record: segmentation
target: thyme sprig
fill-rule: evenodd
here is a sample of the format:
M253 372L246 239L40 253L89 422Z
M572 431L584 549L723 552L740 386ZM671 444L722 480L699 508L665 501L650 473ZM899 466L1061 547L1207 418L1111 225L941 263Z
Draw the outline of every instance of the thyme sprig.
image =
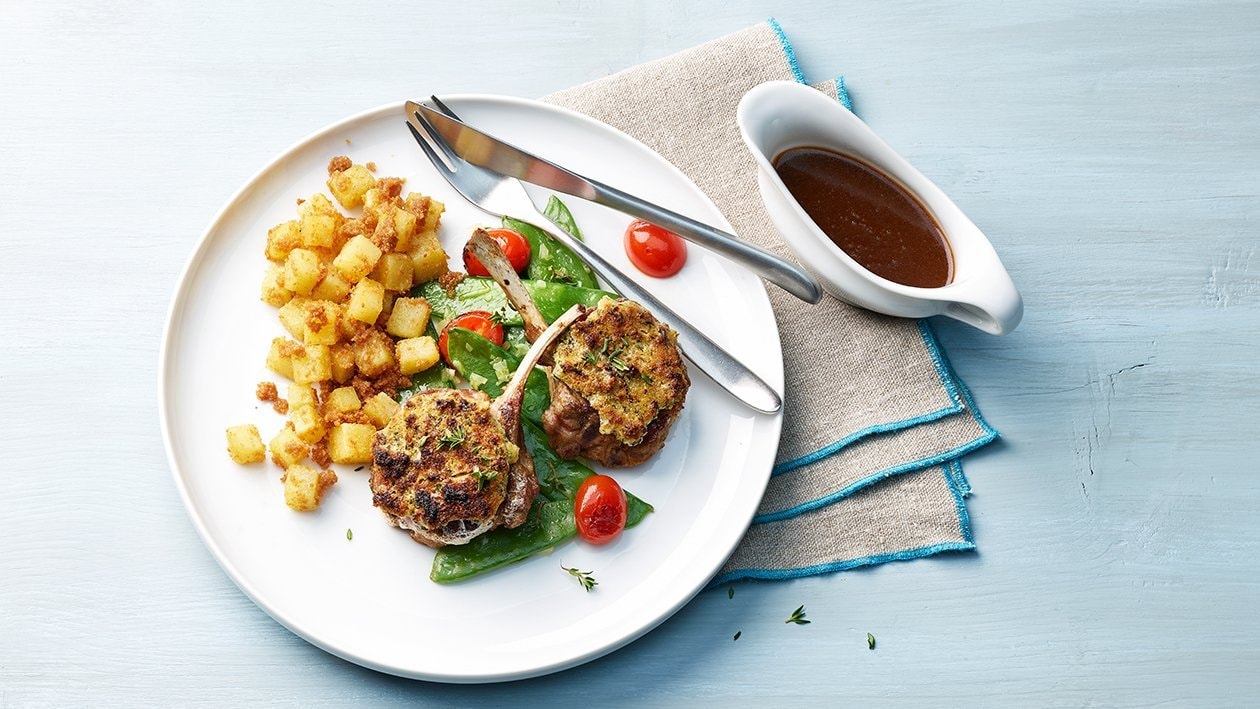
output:
M598 583L589 571L580 571L577 567L569 568L562 565L561 568L568 573L576 578L586 592L590 592Z
M799 625L809 624L811 621L806 619L805 609L804 605L800 605L797 609L793 611L790 617L783 622L788 623L793 623Z
M439 448L444 446L453 449L458 448L468 436L467 430L461 427L455 426L447 428L439 439Z
M593 366L597 364L601 358L606 359L609 365L616 371L620 373L629 371L630 367L622 358L623 351L629 343L624 337L620 339L618 344L610 350L610 338L604 337L599 349L587 352L584 359L587 364Z

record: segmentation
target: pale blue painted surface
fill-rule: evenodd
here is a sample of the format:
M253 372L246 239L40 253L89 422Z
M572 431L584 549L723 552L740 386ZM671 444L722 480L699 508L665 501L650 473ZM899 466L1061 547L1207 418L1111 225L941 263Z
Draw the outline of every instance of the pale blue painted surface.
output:
M0 419L9 459L0 488L0 706L280 703L302 705L693 703L883 704L1253 705L1260 701L1260 520L1257 346L1260 342L1260 4L1221 2L1000 3L700 3L498 2L474 9L308 3L268 11L244 2L202 3L187 11L149 3L32 3L0 4L0 303ZM498 687L444 687L379 676L322 654L271 621L230 584L198 540L169 479L156 422L155 351L169 292L198 232L236 186L280 149L311 130L363 108L430 91L483 91L535 96L685 47L777 15L812 80L844 73L860 114L960 203L995 242L1025 293L1028 316L1018 332L1002 340L939 322L948 353L1004 439L967 461L978 552L791 582L751 584L703 595L662 627L615 655L558 676ZM813 624L787 627L781 619L804 602Z

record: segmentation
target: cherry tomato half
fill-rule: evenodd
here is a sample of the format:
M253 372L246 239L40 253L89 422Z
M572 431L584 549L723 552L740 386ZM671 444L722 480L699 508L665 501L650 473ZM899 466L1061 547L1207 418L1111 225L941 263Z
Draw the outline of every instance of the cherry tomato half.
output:
M682 269L686 261L687 253L685 242L678 236L658 226L642 220L636 220L630 224L625 233L624 246L630 261L642 272L650 276L661 278L672 276Z
M495 344L501 346L504 341L504 331L502 325L494 321L491 313L487 311L476 310L464 313L452 319L444 328L439 337L438 345L442 358L449 366L454 366L448 354L448 334L452 328L462 328L478 333Z
M593 544L604 544L616 538L624 528L627 520L628 506L626 495L618 483L611 477L604 475L593 475L585 480L578 489L575 499L575 517L579 534L584 539Z
M490 237L498 244L517 273L523 272L531 258L531 248L527 239L520 233L514 230L503 228L486 230ZM463 259L466 272L473 276L487 276L491 275L466 245L463 250Z

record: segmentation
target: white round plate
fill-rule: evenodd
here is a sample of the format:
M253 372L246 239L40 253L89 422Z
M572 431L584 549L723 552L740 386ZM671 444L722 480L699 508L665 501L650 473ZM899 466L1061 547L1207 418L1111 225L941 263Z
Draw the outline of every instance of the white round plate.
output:
M278 469L270 463L239 467L225 454L225 427L254 422L267 440L281 428L283 419L253 397L257 382L277 379L263 365L270 340L283 334L274 309L258 300L266 229L295 216L295 200L325 190L326 166L331 157L345 153L357 162L376 161L378 175L406 177L405 190L428 194L447 204L440 237L455 261L474 225L494 225L491 219L462 200L429 164L405 127L401 103L361 113L318 132L275 159L235 194L206 231L185 269L170 308L161 354L159 402L163 433L174 477L195 525L216 559L241 589L272 617L315 645L352 662L391 674L444 682L489 682L541 675L592 660L635 639L674 613L706 585L743 537L767 483L781 428L781 416L760 415L740 405L693 368L690 397L662 452L646 465L612 472L625 488L653 504L656 511L609 546L597 547L574 540L548 553L455 585L438 585L428 579L433 552L389 525L371 503L367 471L343 467L318 512L298 513L285 507ZM588 175L717 226L731 228L706 196L671 164L622 132L578 114L529 100L471 95L448 99L453 109L474 125ZM783 376L778 334L764 288L757 277L693 245L683 272L669 279L639 278L659 296L782 392ZM574 199L565 199L588 242L627 273L638 274L623 255L622 236L629 217ZM589 594L560 565L591 570L600 584Z

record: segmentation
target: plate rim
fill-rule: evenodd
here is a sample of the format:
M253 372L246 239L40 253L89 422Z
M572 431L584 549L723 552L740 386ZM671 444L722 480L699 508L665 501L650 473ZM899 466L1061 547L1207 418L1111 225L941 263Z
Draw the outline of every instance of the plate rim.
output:
M195 246L181 268L166 311L158 352L157 389L159 423L169 470L185 510L201 540L219 567L246 597L273 620L304 641L340 659L382 673L412 679L457 684L495 683L538 677L573 668L613 652L637 640L677 613L711 583L743 537L741 533L723 553L722 560L702 584L688 591L660 615L633 632L614 639L580 655L515 672L484 674L436 674L384 663L346 651L303 629L301 624L267 602L231 560L209 532L190 495L175 454L168 407L169 351L182 326L175 324L175 314L183 309L190 294L190 277L203 259L214 235L242 199L270 172L297 152L349 125L393 112L403 115L404 100L379 105L344 117L315 130L288 146L250 175L222 204L198 237ZM709 196L674 164L636 138L615 127L574 110L533 99L486 93L448 94L450 101L485 101L520 105L556 112L605 131L611 131L656 156L692 187L718 218L716 226L731 230L729 221ZM773 342L777 375L770 377L786 388L781 339L764 281L755 279L773 325L768 336ZM754 414L769 418L776 452L781 439L784 408L773 414ZM747 531L756 512L755 505L740 529ZM771 451L765 473L767 485L775 454Z

